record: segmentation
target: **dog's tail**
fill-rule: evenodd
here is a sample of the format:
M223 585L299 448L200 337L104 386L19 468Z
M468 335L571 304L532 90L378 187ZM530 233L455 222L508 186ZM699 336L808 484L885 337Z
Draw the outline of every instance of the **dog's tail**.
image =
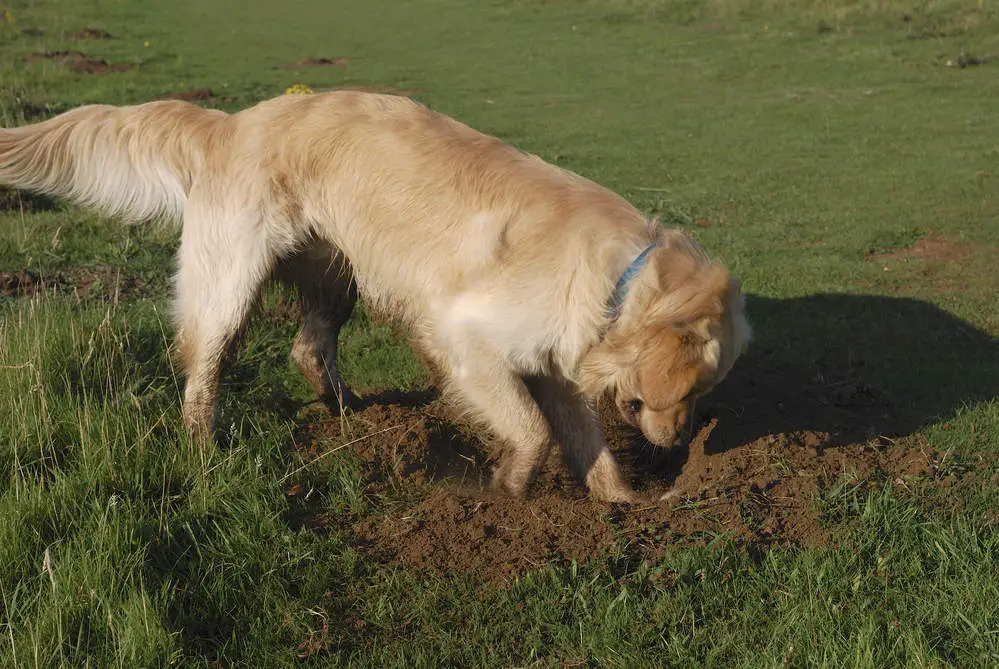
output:
M0 129L0 184L65 198L130 221L140 221L158 218L180 220L192 182L205 166L207 154L211 144L225 141L224 120L229 116L221 111L207 110L183 101L158 101L130 107L88 105L66 112L47 121L16 128Z

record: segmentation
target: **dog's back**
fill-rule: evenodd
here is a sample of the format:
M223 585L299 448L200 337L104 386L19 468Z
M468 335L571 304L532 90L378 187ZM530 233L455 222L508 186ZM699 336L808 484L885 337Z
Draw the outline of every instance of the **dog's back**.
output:
M358 283L367 297L399 316L412 309L427 314L422 296L455 294L482 277L548 272L552 266L586 262L601 252L595 239L625 236L641 247L647 235L647 221L627 201L603 187L484 134L409 99L395 96L342 91L272 99L233 116L232 169L260 180L251 189L283 213L292 213L294 224L333 241L358 268ZM448 258L427 272L429 258ZM404 296L410 304L389 304L393 296ZM552 295L565 286L549 286Z

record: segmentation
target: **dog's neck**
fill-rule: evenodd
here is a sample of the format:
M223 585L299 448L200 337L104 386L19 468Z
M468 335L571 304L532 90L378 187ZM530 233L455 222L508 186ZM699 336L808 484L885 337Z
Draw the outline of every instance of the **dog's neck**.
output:
M611 321L616 321L620 314L631 283L645 265L652 251L661 245L660 241L656 240L642 251L628 266L619 278L611 295L608 300L606 314Z

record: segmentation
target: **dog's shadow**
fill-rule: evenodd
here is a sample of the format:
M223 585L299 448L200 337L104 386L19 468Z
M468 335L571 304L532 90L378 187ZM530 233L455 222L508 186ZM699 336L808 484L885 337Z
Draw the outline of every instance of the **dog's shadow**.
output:
M820 294L793 299L747 298L747 311L754 330L754 342L722 383L698 404L698 420L701 425L713 418L719 419L704 445L707 453L719 453L771 434L808 432L820 437L826 446L861 443L876 437L892 438L907 435L932 422L950 418L961 408L999 397L999 340L929 303L917 299L839 294Z

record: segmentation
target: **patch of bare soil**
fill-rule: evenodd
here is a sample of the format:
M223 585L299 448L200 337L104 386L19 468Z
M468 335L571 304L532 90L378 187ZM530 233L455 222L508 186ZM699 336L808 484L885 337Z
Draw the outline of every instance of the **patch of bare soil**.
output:
M967 245L940 237L928 236L906 247L901 248L869 256L869 259L881 261L888 260L914 260L935 261L939 262L960 260L971 255L972 249Z
M92 58L79 51L55 51L53 52L38 52L27 55L27 60L31 61L38 60L54 60L66 63L72 71L92 74L125 71L132 69L133 65L128 63L108 63L105 59Z
M74 295L77 299L92 298L108 298L116 300L122 297L133 297L145 294L148 290L144 283L136 277L122 274L118 269L107 265L86 268L82 267L61 271L45 276L29 270L19 270L8 272L0 272L0 297L13 298L33 297L37 295L67 293Z
M418 407L378 403L343 419L316 414L298 436L299 443L315 444L318 436L349 447L364 463L368 493L376 497L408 489L418 501L400 506L386 506L382 514L352 521L362 548L382 560L437 572L472 571L498 579L543 565L595 557L617 544L639 557L653 558L677 542L699 542L718 533L727 533L746 543L821 546L830 541L818 503L822 493L848 472L860 482L889 480L903 484L913 477L933 477L940 453L883 438L864 443L839 443L835 434L813 431L774 432L727 448L719 446L734 432L746 432L741 420L730 413L708 411L688 451L655 449L636 431L618 421L612 407L602 406L601 415L613 452L637 489L657 496L669 491L676 495L666 501L637 505L615 505L591 501L553 453L528 500L515 500L489 491L490 451L466 428L449 421L436 403ZM858 396L854 391L831 388L826 396L832 409ZM341 522L345 519L316 517L313 526ZM754 413L754 421L767 422L767 414ZM754 388L734 389L743 396Z
M340 57L336 58L317 57L308 57L285 65L286 68L293 69L298 69L310 67L320 67L343 66L349 64L349 59Z

